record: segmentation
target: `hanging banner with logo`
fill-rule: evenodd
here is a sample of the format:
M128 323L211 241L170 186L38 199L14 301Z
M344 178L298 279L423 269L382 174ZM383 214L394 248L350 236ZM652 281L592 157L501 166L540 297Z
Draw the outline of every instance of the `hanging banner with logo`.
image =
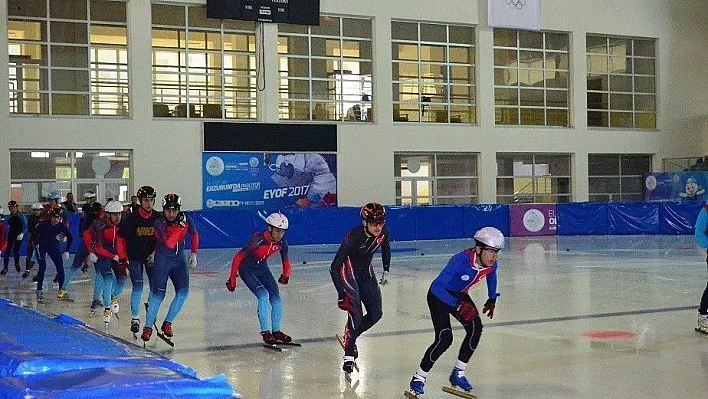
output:
M491 27L508 28L540 31L540 0L488 0L488 25Z
M645 186L644 189L644 201L677 201L708 200L708 196L706 192L706 187L708 187L708 172L704 171L690 171L684 172L645 173L644 177Z
M282 210L291 207L332 207L337 205L336 186L336 154L320 153L204 152L202 157L203 175L203 209L218 209L231 208L272 211Z
M510 204L509 208L510 216L510 232L512 236L547 236L556 235L557 229L557 219L556 204Z

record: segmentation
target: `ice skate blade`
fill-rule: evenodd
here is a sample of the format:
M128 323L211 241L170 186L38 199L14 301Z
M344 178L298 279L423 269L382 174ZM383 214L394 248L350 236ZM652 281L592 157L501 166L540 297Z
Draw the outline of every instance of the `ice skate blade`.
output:
M694 330L699 333L703 335L708 335L708 331L700 329L701 328L695 328Z
M156 331L155 331L157 336L163 341L169 345L170 347L174 347L175 345L170 338L166 336L162 333L158 331L156 325L154 327Z
M411 391L404 391L404 395L406 398L413 399L421 399L421 398L418 394L414 393Z
M442 389L445 392L462 398L471 399L477 399L477 396L474 395L468 392L463 391L459 389L454 388L445 386L443 386Z
M279 352L282 352L282 348L278 347L276 344L272 344L262 343L263 347L269 349Z
M300 347L302 346L302 344L294 342L289 342L287 343L283 342L279 342L275 345L293 346Z
M336 336L342 349L344 349L344 342L342 337L337 334ZM358 365L355 360L354 363L354 367L357 372L360 372Z

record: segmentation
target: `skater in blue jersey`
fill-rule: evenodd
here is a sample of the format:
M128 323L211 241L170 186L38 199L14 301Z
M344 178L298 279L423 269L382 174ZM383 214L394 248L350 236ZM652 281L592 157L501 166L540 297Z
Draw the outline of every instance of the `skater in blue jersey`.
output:
M695 236L698 243L702 248L706 249L707 256L706 260L708 265L708 200L701 210L697 219L695 227ZM708 284L702 295L698 311L699 311L698 326L696 330L703 333L708 334Z
M173 335L172 324L182 308L188 296L189 288L189 269L196 268L199 236L191 219L185 213L181 212L181 199L177 194L169 193L163 199L162 206L164 215L155 222L155 232L156 242L154 263L146 322L141 335L142 341L149 341L158 315L159 308L165 297L168 278L173 283L175 294L161 328L163 334L170 339ZM188 233L190 234L191 251L188 260L185 254L185 238Z
M451 385L467 392L473 388L465 375L466 366L478 345L482 330L482 323L478 309L468 294L469 289L486 276L488 298L482 310L491 319L494 314L497 292L497 260L499 251L504 247L504 236L497 228L485 227L474 233L475 246L454 255L432 284L426 296L435 332L435 339L425 353L421 361L419 370L414 374L410 384L410 391L417 396L423 394L425 381L429 372L437 360L452 344L453 338L450 320L451 315L461 323L466 332L459 352L458 359L449 378Z
M65 224L61 222L64 216L64 211L59 207L54 207L49 211L50 219L42 221L38 225L37 230L38 260L39 268L37 276L37 281L36 294L38 302L43 302L43 282L46 269L46 256L48 255L56 266L59 286L61 287L64 281L64 272L63 261L69 259L69 255L68 248L70 248L72 241L72 236ZM62 254L60 251L60 246L66 239L66 251Z

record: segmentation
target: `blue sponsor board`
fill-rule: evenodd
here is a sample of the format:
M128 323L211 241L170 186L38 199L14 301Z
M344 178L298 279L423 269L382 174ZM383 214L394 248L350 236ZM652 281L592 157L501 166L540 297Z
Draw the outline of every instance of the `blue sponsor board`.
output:
M685 172L647 173L644 176L644 197L645 201L679 201L708 200L708 196L705 191L708 186L708 172L702 171L689 171Z
M273 211L294 207L312 208L337 206L336 154L318 153L204 152L202 157L203 179L203 209L226 209L231 208Z

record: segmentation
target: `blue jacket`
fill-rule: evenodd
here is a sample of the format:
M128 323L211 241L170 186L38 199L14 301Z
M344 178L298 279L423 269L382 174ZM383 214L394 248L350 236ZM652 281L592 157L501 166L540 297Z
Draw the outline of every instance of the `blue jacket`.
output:
M487 281L488 297L495 300L498 296L496 291L497 283L497 265L496 261L491 267L481 267L475 266L476 252L472 249L467 249L453 256L445 267L431 285L430 291L439 299L451 307L455 307L460 296L467 293L471 287L485 277Z
M695 227L695 236L698 243L702 248L708 249L708 200L706 204L700 212L697 219Z

